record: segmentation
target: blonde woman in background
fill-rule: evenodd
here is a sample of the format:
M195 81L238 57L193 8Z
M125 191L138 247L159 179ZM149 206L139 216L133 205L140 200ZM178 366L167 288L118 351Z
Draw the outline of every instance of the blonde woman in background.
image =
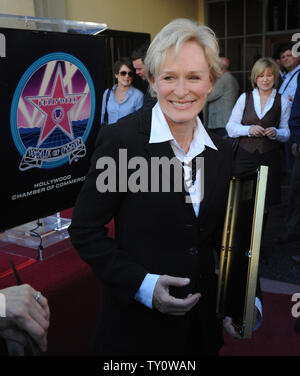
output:
M288 124L290 113L290 106L287 99L279 94L276 89L279 76L279 70L278 66L274 60L267 57L259 59L254 65L251 74L251 82L253 89L251 92L244 93L238 98L226 127L229 137L235 138L239 138L239 145L235 156L234 171L237 174L254 170L261 165L265 165L269 167L267 192L266 201L266 207L280 203L280 184L281 162L280 143L286 142L290 136Z

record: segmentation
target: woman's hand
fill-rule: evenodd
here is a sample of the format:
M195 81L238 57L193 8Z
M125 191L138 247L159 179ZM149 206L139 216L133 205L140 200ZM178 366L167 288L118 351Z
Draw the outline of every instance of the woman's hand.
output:
M298 146L297 143L293 143L291 149L292 153L295 158L299 158L300 156L300 151Z
M249 131L249 134L253 137L264 137L265 135L265 129L262 127L258 125L254 125L253 127L252 125Z
M238 329L235 326L231 317L226 316L223 320L223 326L227 333L234 338L238 339L242 339L243 337L238 333ZM256 306L254 308L253 319L252 328L254 331L256 324L259 314L259 312Z
M231 317L226 316L223 320L223 326L224 328L231 337L238 339L242 339L242 337L238 332L234 325Z
M271 137L272 138L276 137L276 130L274 128L270 127L265 129L265 134L267 137Z
M200 293L192 294L188 294L186 298L182 299L175 298L169 294L169 286L184 287L190 283L190 280L187 278L174 277L166 275L163 275L158 278L154 291L153 296L153 307L162 313L174 315L179 316L183 316L194 307L200 298L201 294Z

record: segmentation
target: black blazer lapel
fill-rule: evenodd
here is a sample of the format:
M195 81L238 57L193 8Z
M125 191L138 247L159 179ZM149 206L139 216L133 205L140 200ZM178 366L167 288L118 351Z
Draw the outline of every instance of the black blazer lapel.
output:
M167 142L156 143L152 143L152 144L147 143L145 146L146 151L150 154L151 157L157 157L161 158L162 157L166 157L169 159L171 159L175 157L175 155L169 141L165 141Z
M183 168L180 161L176 157L171 146L169 141L166 142L149 144L149 142L145 147L145 148L149 154L153 157L160 157L158 158L166 157L170 160L175 157L175 162L178 163L178 166L181 170L181 175L180 179L181 191L177 192L180 198L184 205L184 207L188 216L192 221L196 220L196 216L194 211L193 206L189 199L189 191L185 188L184 179ZM174 181L175 175L173 179L171 175L171 193L172 191L172 181L174 185Z
M143 110L143 109L137 112L139 118L139 131L144 137L144 144L145 150L149 153L151 157L167 157L170 159L175 156L169 141L158 143L149 143L151 128L152 110Z
M151 114L147 111L140 111L140 132L144 134L145 138L145 149L151 157L160 157L158 158L166 157L171 160L175 155L169 141L149 144L151 125ZM204 158L204 194L202 202L200 204L199 218L204 212L208 202L215 187L215 183L217 180L216 155L216 151L207 147L202 154ZM189 192L184 188L183 173L182 176L182 191L178 192L185 205L184 205L191 220L196 220L197 218L194 211L193 206L187 199L189 196Z
M219 165L218 162L218 151L207 147L203 153L201 154L204 159L204 186L203 199L200 204L199 219L205 215L207 209L209 205L210 200L214 197L214 193L217 188L218 174Z

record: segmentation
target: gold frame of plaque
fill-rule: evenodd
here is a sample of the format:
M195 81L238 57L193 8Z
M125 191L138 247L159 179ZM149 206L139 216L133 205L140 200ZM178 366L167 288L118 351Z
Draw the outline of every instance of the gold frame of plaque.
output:
M226 214L224 225L220 258L217 301L217 314L221 317L229 316L233 318L233 322L236 329L243 338L252 338L256 291L258 274L260 250L268 172L268 167L264 166L260 166L258 170L245 174L231 177Z

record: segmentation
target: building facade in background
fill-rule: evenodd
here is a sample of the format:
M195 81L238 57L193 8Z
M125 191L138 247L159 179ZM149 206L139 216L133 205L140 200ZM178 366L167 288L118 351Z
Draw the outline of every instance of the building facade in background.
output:
M268 56L275 57L278 49L281 44L292 40L292 35L300 32L300 0L205 0L205 18L206 24L214 30L219 40L221 52L221 56L226 56L230 58L231 64L231 71L238 80L240 85L240 91L243 92L251 88L249 77L254 63L259 58L263 56Z

